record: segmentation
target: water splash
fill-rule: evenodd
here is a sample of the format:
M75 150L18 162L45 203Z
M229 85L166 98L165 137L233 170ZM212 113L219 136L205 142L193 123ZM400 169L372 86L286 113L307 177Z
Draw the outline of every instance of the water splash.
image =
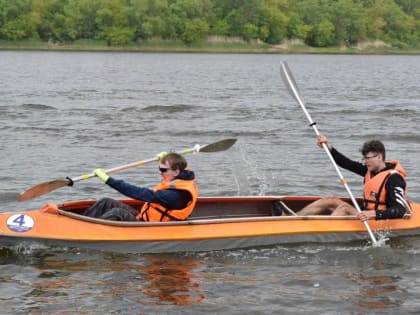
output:
M241 159L244 165L241 165L241 169L234 173L237 173L241 175L237 180L242 187L240 189L249 192L249 194L262 196L266 194L267 188L267 181L264 173L259 168L258 163L254 160L249 158L255 154L257 157L257 149L253 146L246 146L240 145L239 148L240 159ZM245 168L248 172L242 172Z
M387 230L377 230L376 232L375 230L376 238L376 243L371 242L373 248L379 248L389 246L385 243L391 238L387 237L390 236L391 231Z
M11 250L15 253L20 255L29 256L33 255L37 253L42 252L50 248L46 245L41 243L35 242L21 242L21 243L11 246L10 249Z

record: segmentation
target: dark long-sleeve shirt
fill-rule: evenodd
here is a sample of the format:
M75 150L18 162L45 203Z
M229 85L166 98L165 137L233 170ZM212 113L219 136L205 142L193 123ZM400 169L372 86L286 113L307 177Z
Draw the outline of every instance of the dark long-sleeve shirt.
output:
M404 195L406 187L406 183L403 177L398 173L394 173L389 176L385 185L386 191L386 210L376 210L376 219L390 219L403 217L405 210ZM364 177L368 171L367 166L359 162L351 160L339 152L334 148L332 148L331 153L338 165L345 169ZM394 165L386 162L386 168L383 170L393 169Z
M119 180L112 177L109 177L106 183L113 188L126 196L134 199L141 200L148 202L158 203L162 205L168 209L182 209L186 207L188 203L192 200L192 196L188 191L175 189L168 189L155 191L151 189L137 186L128 183L122 180ZM193 171L184 170L175 178L179 179L188 180L193 180L195 176Z

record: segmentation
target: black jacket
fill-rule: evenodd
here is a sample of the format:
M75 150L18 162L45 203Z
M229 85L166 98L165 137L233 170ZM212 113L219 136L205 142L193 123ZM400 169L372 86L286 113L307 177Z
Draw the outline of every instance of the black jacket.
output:
M406 187L406 183L403 177L399 173L394 173L389 176L385 186L387 192L386 197L387 210L376 210L376 219L383 219L402 218L405 212L404 195ZM341 167L364 177L368 171L367 166L357 161L351 160L339 152L334 148L332 148L331 153L334 159L337 163ZM394 168L392 164L387 163L386 169L385 170Z

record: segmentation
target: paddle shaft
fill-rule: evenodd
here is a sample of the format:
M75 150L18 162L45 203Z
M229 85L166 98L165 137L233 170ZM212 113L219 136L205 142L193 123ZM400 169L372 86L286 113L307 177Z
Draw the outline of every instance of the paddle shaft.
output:
M68 186L72 186L76 182L97 176L93 172L91 173L82 175L78 177L73 178L59 179L47 182L42 183L34 186L20 194L18 201L23 201L31 199L45 194L62 187ZM186 149L175 153L181 154L196 153L202 152L206 153L223 151L228 149L238 140L233 138L232 138L219 141L203 146L197 145L192 148ZM140 166L154 162L158 162L158 157L156 157L128 164L105 170L105 172L109 173L113 173L124 170Z
M298 90L297 85L285 61L282 65L282 71L283 77L290 88L292 94L299 104L306 116L317 136L321 135L315 123L308 112ZM346 180L343 176L328 147L326 143L322 143L323 148L327 154L337 173L339 177L341 182L346 189L351 199L354 206L360 214L361 210ZM363 221L364 224L372 241L374 245L377 241L371 230L371 229L367 221Z
M115 173L120 171L127 170L133 168L138 167L155 162L158 162L158 157L153 157L155 158L152 158L135 162L109 169L108 169L104 171L108 174ZM94 177L96 176L94 172L91 173L82 175L71 179L72 182L76 182ZM201 146L197 145L193 148L187 149L180 151L179 151L175 153L181 154L196 153L200 152L200 147Z

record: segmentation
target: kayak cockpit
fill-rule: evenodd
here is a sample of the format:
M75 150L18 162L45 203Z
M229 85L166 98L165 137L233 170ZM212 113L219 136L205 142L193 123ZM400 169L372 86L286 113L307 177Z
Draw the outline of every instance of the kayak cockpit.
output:
M307 216L299 216L298 211L311 202L312 202L320 197L301 197L297 196L291 197L269 196L236 196L234 197L200 197L192 214L187 220L183 221L159 222L126 222L105 220L83 216L82 213L96 201L94 200L86 200L67 202L60 205L50 204L43 207L41 211L53 214L57 214L83 221L101 224L117 226L173 225L232 222L255 221L302 219L312 219L316 220L327 219L344 219L353 220L358 218L356 216L336 217L332 217L327 215ZM140 208L144 202L131 199L122 199L121 201L136 208ZM278 209L281 204L282 211L281 216Z

